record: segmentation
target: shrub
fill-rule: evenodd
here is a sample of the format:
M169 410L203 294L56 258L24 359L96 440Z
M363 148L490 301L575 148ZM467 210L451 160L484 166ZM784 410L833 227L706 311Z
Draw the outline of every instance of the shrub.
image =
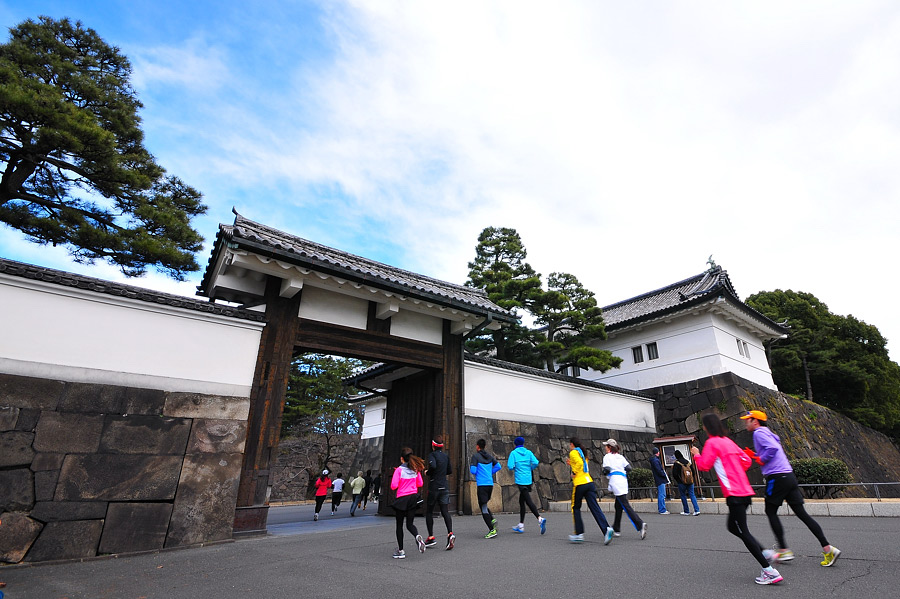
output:
M810 498L815 497L821 499L827 496L833 498L843 492L843 487L833 485L847 484L852 482L852 477L849 469L845 463L838 459L828 458L808 458L794 461L792 463L798 482L802 485L815 485L808 487L802 487L806 496Z
M644 468L633 468L628 475L629 485L630 489L638 489L631 492L632 498L644 498L652 496L652 489L655 488L653 475L651 470Z

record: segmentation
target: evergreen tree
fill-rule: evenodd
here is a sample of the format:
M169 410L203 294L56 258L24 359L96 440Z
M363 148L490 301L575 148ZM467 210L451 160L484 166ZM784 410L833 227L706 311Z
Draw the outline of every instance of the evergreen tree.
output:
M142 106L130 84L131 65L125 56L81 23L40 17L37 22L29 19L10 30L10 40L0 48L0 220L39 244L66 245L78 262L90 263L100 258L118 266L127 276L141 275L149 264L179 280L188 272L200 269L193 256L201 247L203 239L190 225L191 218L205 212L200 193L176 177L167 176L144 146L139 110Z

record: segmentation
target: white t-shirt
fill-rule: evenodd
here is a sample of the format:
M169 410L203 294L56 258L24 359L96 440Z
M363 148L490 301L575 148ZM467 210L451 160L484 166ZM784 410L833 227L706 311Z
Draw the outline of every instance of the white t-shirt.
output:
M343 492L342 491L345 483L344 479L340 478L336 478L333 482L333 491L337 493Z
M630 462L620 454L614 453L607 453L603 459L602 466L611 468L611 472L608 476L608 489L616 496L623 495L628 493L628 481L625 468Z

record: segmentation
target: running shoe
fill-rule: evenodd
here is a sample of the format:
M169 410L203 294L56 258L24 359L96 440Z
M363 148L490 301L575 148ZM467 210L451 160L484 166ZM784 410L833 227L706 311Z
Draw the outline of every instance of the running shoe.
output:
M450 532L448 535L446 550L452 550L454 547L456 537L454 533Z
M496 518L493 518L491 522L491 525L492 529L496 529L497 525L497 521Z
M546 518L542 517L539 520L540 531L542 535L545 534L546 530Z
M613 527L609 527L606 532L604 538L604 544L607 545L610 543L614 536L614 532L616 532L611 528Z
M620 537L621 535L621 533L619 532L614 532L614 537Z
M689 516L692 515L688 512L683 511L679 514L685 516Z
M762 585L776 584L784 580L778 571L770 567L771 571L767 571L770 569L763 569L759 577L755 578L755 583Z
M492 528L485 536L484 538L487 539L493 538L497 536L498 534L496 528Z
M512 531L518 533L523 533L525 532L523 523L520 523L513 527L512 526Z
M425 546L428 547L432 547L436 545L436 540L434 536L429 536L425 541Z
M568 536L570 542L575 543L582 543L584 540L584 535L582 534L573 534Z
M397 549L393 554L392 558L399 559L405 559L406 556L404 550Z
M763 555L770 565L773 565L778 562L778 554L776 550L770 549L765 549L761 551Z
M318 513L314 514L314 521L317 521L318 519Z
M838 548L831 544L831 550L828 552L823 552L823 561L819 564L824 567L828 567L833 566L835 562L841 554L841 552Z
M426 549L426 545L425 542L421 536L422 535L416 535L416 542L420 553L424 553Z
M671 513L668 511L662 511L664 512L659 512L661 516L662 515L668 515Z
M640 537L642 541L646 538L648 527L648 525L645 521L642 526L640 532Z
M795 556L793 551L789 549L784 549L778 552L778 562L782 563L794 560Z
M700 511L695 511L693 514L694 516L698 516L700 515Z

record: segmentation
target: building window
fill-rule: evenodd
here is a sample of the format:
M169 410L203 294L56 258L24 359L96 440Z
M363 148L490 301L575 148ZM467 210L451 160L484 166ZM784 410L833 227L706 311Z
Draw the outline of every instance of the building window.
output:
M747 343L739 339L736 339L737 346L739 354L747 359L751 358L749 346Z
M743 357L745 355L743 347L742 342L740 339L736 339L737 346L739 354Z
M653 360L658 359L659 355L658 352L657 343L653 342L646 345L649 360Z
M750 353L749 346L746 342L742 342L743 346L744 355L747 359L751 359Z
M381 411L381 419L384 420L386 419L386 408L383 408Z
M633 359L635 364L640 363L644 361L642 347L638 346L632 348Z

